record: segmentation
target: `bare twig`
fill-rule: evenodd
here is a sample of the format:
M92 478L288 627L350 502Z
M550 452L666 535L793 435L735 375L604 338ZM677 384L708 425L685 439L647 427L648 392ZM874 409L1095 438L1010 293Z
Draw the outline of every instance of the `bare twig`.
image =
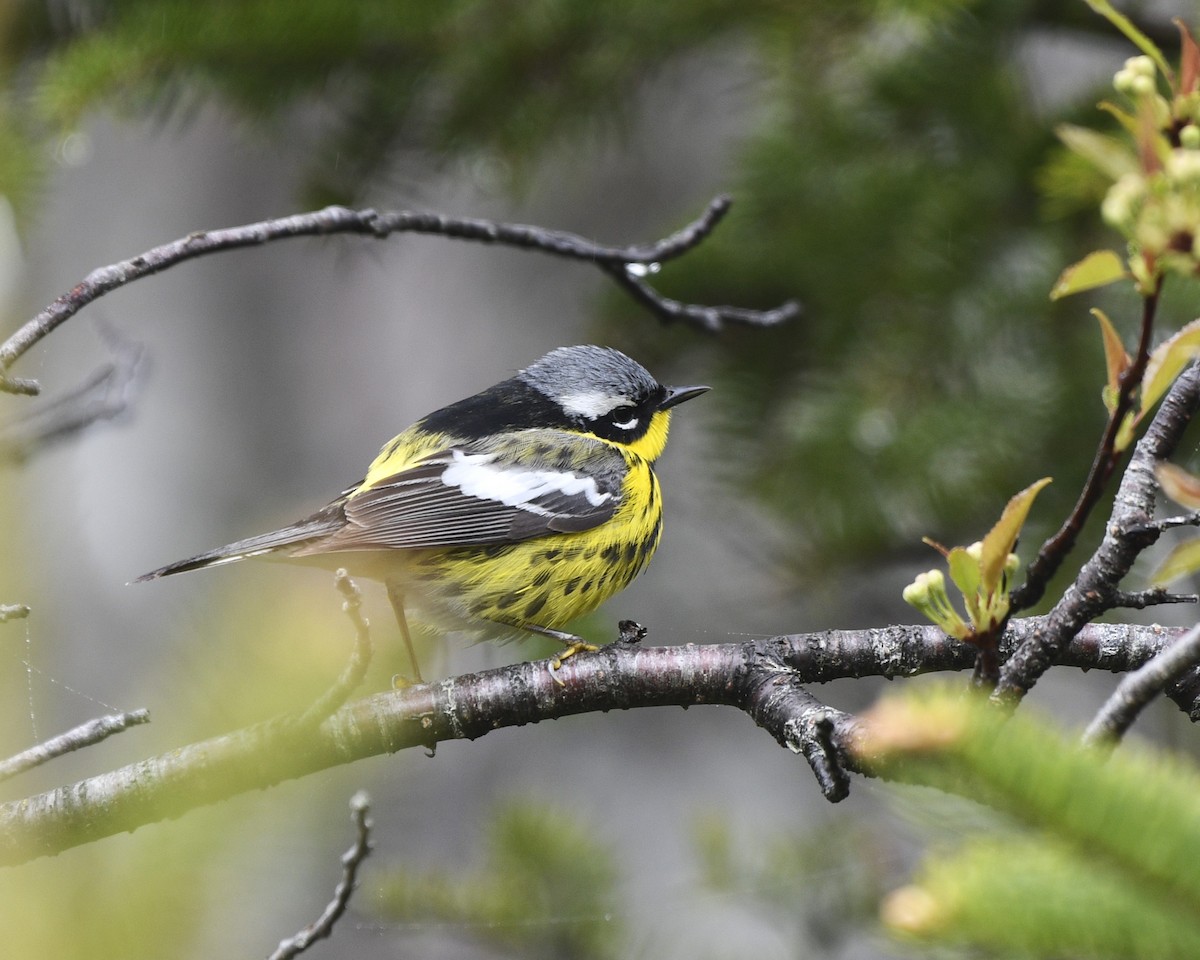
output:
M1011 609L1014 614L1032 606L1040 600L1048 584L1074 546L1080 533L1100 498L1122 457L1122 452L1116 449L1117 439L1127 414L1133 409L1134 396L1141 383L1149 359L1154 321L1158 306L1162 283L1161 278L1152 292L1143 298L1143 311L1137 351L1129 367L1120 375L1118 395L1100 442L1087 478L1075 506L1058 531L1045 542L1028 568L1025 582L1012 593Z
M63 755L98 743L133 726L148 723L150 719L148 710L142 708L130 712L101 716L23 751L0 762L0 781L8 779Z
M28 605L19 603L15 604L0 604L0 624L9 620L23 619L29 616L31 609Z
M633 299L666 321L684 321L710 332L717 332L729 323L753 326L771 326L790 320L800 313L798 302L788 301L773 309L763 311L729 306L708 306L689 304L666 297L652 287L639 271L630 269L630 263L601 263L601 268L629 293Z
M337 207L225 229L198 232L110 266L98 268L24 324L0 348L0 391L37 394L37 382L7 377L13 363L30 348L94 300L133 281L197 257L295 237L355 234L383 238L395 233L435 234L450 238L536 250L562 257L590 262L612 274L629 290L629 264L657 264L680 256L702 243L729 210L731 199L719 195L699 218L679 231L654 244L617 247L598 244L574 234L532 226L443 216L427 212L358 210ZM781 322L799 311L794 303L770 311L694 307L661 297L646 283L637 285L637 299L665 320L687 320L707 329L722 323L765 325Z
M344 568L339 568L335 575L336 584L344 599L343 608L354 625L356 635L350 658L336 682L319 698L301 714L296 723L300 729L318 724L344 704L366 675L373 653L368 624L361 611L362 597L360 590Z
M1172 529L1184 527L1200 526L1200 512L1192 512L1192 513L1154 520L1146 525L1147 530L1153 530L1160 533Z
M114 419L127 411L140 378L144 353L142 345L119 336L115 330L101 326L102 335L114 357L114 361L98 369L76 389L39 408L34 409L0 429L0 462L23 463L33 454L53 444L70 438L97 422Z
M1134 451L1118 488L1102 541L1047 616L1004 665L993 698L1011 704L1018 702L1056 660L1059 653L1082 627L1113 606L1121 583L1141 553L1161 535L1152 523L1158 486L1155 476L1155 464L1171 455L1200 404L1200 368L1194 365L1185 370L1173 384Z
M546 661L530 662L379 694L349 703L315 727L300 731L292 718L274 720L195 744L49 792L0 805L0 865L21 862L164 819L213 802L369 756L456 739L474 740L498 729L572 715L638 707L722 704L755 710L755 691L785 668L793 673L786 683L818 683L846 677L896 677L936 671L971 669L975 652L929 625L776 637L730 644L647 647L632 643L613 643L597 652L570 658L552 673ZM1178 632L1133 625L1089 624L1060 650L1058 663L1125 673L1155 657ZM793 742L803 745L808 724L819 753L841 760L845 729L841 716L828 712L831 729L810 712L813 702L789 689L770 720L772 729L784 730L795 720ZM1013 622L1001 645L1002 656L1039 629L1043 618Z
M1161 586L1141 591L1129 592L1118 590L1113 593L1110 608L1143 609L1153 606L1172 604L1188 604L1200 602L1200 595L1171 593Z
M854 737L857 721L849 715L823 704L801 686L796 675L781 664L777 671L763 671L752 688L743 707L759 725L772 734L779 744L805 757L825 798L831 802L839 802L850 794L847 769L862 771L855 756L845 749Z
M370 800L366 791L360 790L350 800L351 815L356 827L356 837L354 843L341 857L343 873L341 879L335 888L334 896L317 919L293 936L282 941L274 952L270 955L269 960L290 960L306 950L316 941L331 936L334 926L345 912L357 881L357 871L371 851L370 834L372 823L370 816Z
M1123 677L1116 689L1087 727L1082 737L1084 744L1115 746L1150 701L1200 661L1200 625L1193 628L1153 659L1135 671Z

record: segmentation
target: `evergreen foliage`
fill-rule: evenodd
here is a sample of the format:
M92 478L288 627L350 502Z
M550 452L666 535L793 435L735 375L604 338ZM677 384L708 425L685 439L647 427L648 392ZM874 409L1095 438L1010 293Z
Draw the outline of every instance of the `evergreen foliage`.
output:
M185 118L194 106L216 99L308 160L307 203L406 202L393 188L399 165L489 157L525 187L547 151L620 129L640 89L685 55L732 70L716 53L752 50L756 110L726 181L738 199L731 221L702 253L663 271L664 287L691 300L769 305L799 295L807 309L800 322L721 346L728 443L736 449L737 481L792 532L779 560L811 576L935 533L946 539L1028 481L1027 463L1045 450L1082 465L1103 409L1067 401L1091 388L1092 370L1078 358L1100 354L1084 311L1047 310L1044 299L1059 266L1080 249L1095 217L1047 221L1037 212L1072 213L1095 186L1055 144L1053 112L1035 112L1013 53L1033 33L1082 19L1074 8L988 0L795 5L723 0L654 4L543 0L515 5L463 0L442 3L255 0L198 5L178 0L121 0L107 4L23 5L0 37L10 84L0 119L0 192L17 199L31 195L40 140L71 130L92 111ZM1059 110L1098 123L1092 92ZM1073 478L1062 476L1051 502L1064 506ZM1044 208L1031 184L1040 179L1051 199Z
M445 924L465 938L499 946L516 957L600 960L621 955L622 925L614 919L616 870L611 853L585 822L545 804L526 801L497 806L484 843L483 862L471 873L392 869L380 884L375 906L381 917L393 923Z
M1016 833L971 838L957 851L933 855L913 886L894 892L884 906L884 921L897 930L936 943L967 944L1010 955L1038 957L1195 957L1200 946L1200 805L1200 772L1183 761L1142 750L1107 754L1081 748L1077 741L1056 731L1027 707L1010 718L984 700L941 689L886 701L873 710L860 750L881 776L961 794L999 811L1018 829Z

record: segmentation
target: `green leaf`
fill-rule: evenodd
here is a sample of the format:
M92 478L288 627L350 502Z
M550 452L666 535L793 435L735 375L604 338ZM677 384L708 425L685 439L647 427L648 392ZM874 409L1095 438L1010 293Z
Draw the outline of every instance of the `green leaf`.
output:
M1163 55L1157 46L1126 17L1115 9L1108 0L1086 0L1091 9L1108 19L1112 24L1144 53L1152 59L1164 77L1172 82L1173 74Z
M1190 361L1200 353L1200 318L1189 323L1155 349L1149 358L1143 380L1139 411L1143 414L1154 406Z
M1106 381L1108 389L1115 393L1119 388L1119 377L1130 365L1132 361L1120 337L1107 315L1100 309L1094 308L1090 311L1100 324L1105 355L1107 376ZM1115 408L1115 395L1112 406L1108 406L1107 397L1105 403L1110 411Z
M979 612L979 596L981 572L981 564L978 554L974 555L964 547L955 547L947 554L947 563L951 579L962 595L972 622L978 626Z
M1136 173L1139 168L1136 156L1125 141L1087 128L1071 124L1061 124L1056 129L1056 134L1065 145L1115 181L1127 173Z
M1107 411L1111 414L1115 411L1119 397L1119 389L1107 383L1102 389L1101 394L1102 403Z
M1134 439L1139 418L1131 411L1126 414L1114 440L1114 452L1120 453L1127 449Z
M1124 261L1112 250L1101 250L1092 252L1076 263L1064 269L1051 291L1049 299L1054 300L1079 292L1103 286L1130 276L1125 267Z
M980 562L982 590L989 595L994 594L1001 582L1008 556L1012 551L1032 504L1038 493L1051 482L1051 478L1045 477L1029 486L1011 498L1005 507L999 520L983 539Z
M1181 577L1192 574L1200 570L1200 539L1191 539L1176 545L1160 565L1152 577L1152 581L1155 586L1164 586Z
M954 547L947 555L947 561L951 580L964 595L974 595L978 590L980 583L980 565L978 557L972 557L965 547Z

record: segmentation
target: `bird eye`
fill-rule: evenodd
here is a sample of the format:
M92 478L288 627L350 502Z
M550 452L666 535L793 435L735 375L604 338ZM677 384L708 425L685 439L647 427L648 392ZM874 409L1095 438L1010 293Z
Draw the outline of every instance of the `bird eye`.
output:
M630 406L622 406L613 410L610 414L612 425L616 428L622 430L633 430L639 423L635 408Z

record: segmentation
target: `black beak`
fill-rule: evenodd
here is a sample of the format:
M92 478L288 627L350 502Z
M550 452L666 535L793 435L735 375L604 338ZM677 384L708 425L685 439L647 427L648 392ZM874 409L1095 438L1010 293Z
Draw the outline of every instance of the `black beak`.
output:
M686 386L684 387L667 387L665 397L659 406L659 410L665 410L698 396L710 390L710 386Z

